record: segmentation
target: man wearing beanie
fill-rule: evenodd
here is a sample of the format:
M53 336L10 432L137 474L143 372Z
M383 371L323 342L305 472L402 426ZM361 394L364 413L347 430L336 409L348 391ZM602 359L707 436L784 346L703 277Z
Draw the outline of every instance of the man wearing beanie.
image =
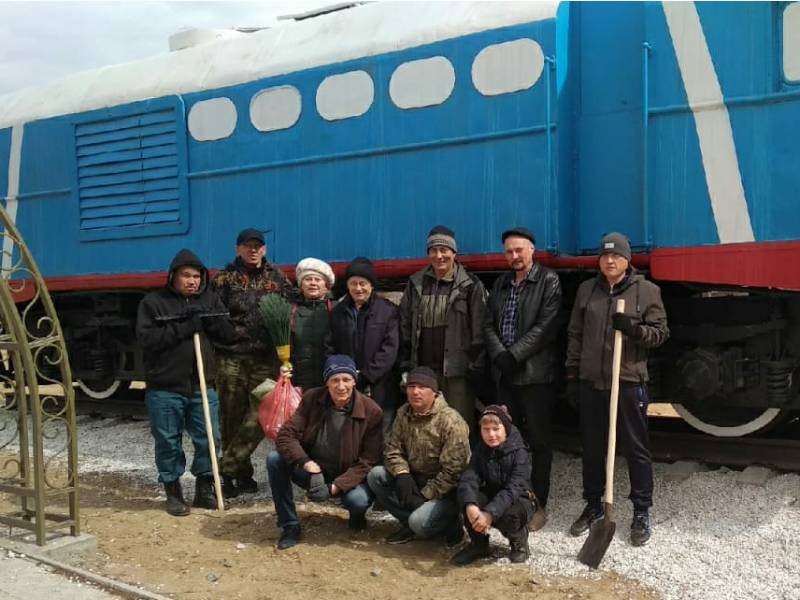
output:
M499 403L507 406L515 421L523 432L532 455L531 483L538 505L530 526L533 531L545 525L552 463L551 418L555 396L554 390L556 353L555 346L562 295L559 277L554 271L534 262L535 240L533 233L522 226L505 231L502 235L505 257L511 269L496 280L489 298L484 332L489 356L494 368Z
M355 389L357 373L355 364L349 356L333 355L326 360L323 373L325 386L306 391L296 412L280 430L276 442L276 451L271 451L267 458L267 468L281 534L277 549L284 549L294 546L300 539L301 530L292 492L292 482L306 489L310 500L323 501L331 497L339 497L344 508L349 511L349 528L360 531L366 527L365 514L374 497L365 481L371 467L380 460L383 442L382 427L382 412L375 402Z
M623 332L623 346L618 404L618 432L627 460L630 483L630 496L634 510L630 539L634 547L646 544L652 533L649 510L652 505L653 481L647 422L648 394L646 384L648 380L647 352L665 343L669 335L665 310L658 286L648 281L631 266L631 249L627 238L619 233L610 233L602 238L599 250L599 274L594 278L583 282L578 289L569 324L566 366L569 402L579 406L583 456L583 495L587 505L569 529L575 537L587 531L593 522L603 517L602 499L605 489L605 474L614 330ZM617 299L625 299L625 313L616 313Z
M491 405L485 408L479 421L481 440L476 446L469 467L462 475L458 487L458 501L464 517L471 543L453 556L450 563L462 567L478 559L490 556L488 530L493 526L509 539L511 549L509 558L512 563L524 562L529 557L528 536L528 523L535 511L530 499L530 458L521 435L515 426L505 406Z
M485 290L481 282L456 261L457 246L454 232L443 226L436 226L429 232L426 245L430 265L410 277L400 302L400 334L401 338L400 369L406 375L409 370L419 365L429 367L436 373L440 387L449 404L464 418L474 435L475 431L475 399L470 380L483 375L484 352L482 327L485 309Z
M456 485L470 458L469 430L461 416L449 406L439 390L436 374L428 367L417 367L408 373L406 391L407 403L399 408L384 449L384 466L374 467L368 477L368 482L377 499L401 524L401 528L387 537L387 542L391 544L406 543L417 537L426 539L444 533L446 545L451 546L460 542L463 537L463 530L455 498Z
M262 297L270 292L290 297L292 290L291 282L265 259L266 249L263 231L249 227L241 231L236 238L236 258L213 278L213 286L227 308L234 326L235 337L232 342L217 346L219 358L217 379L221 410L222 457L220 464L223 482L223 494L228 498L238 496L240 492L252 493L257 491L257 484L253 478L253 468L250 457L264 437L257 419L258 402L249 392L267 378L278 379L279 363L275 347L263 322L258 307Z
M322 373L325 356L324 342L330 330L330 314L334 305L328 294L334 284L335 278L331 267L323 261L313 258L305 258L298 263L296 269L296 279L300 294L292 308L291 327L291 359L293 370L293 384L305 390L323 385Z
M357 389L369 395L383 410L387 424L391 422L396 402L396 378L392 375L399 351L399 317L397 305L375 294L376 277L373 265L367 258L359 257L353 260L344 272L348 292L333 308L330 318L330 332L326 341L326 355L343 354L350 356L355 362L358 370Z

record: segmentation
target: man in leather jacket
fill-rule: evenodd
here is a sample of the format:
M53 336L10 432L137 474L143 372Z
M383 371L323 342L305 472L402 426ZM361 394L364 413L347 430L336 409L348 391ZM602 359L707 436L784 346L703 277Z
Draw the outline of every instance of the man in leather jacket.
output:
M529 526L534 530L541 528L546 522L545 508L548 500L552 459L551 436L551 416L554 400L555 335L562 296L560 281L555 272L534 262L535 240L533 233L523 226L505 231L502 235L505 257L511 269L496 280L488 301L484 331L485 342L498 388L498 402L507 406L514 421L520 425L532 455L531 485L537 499L537 511Z

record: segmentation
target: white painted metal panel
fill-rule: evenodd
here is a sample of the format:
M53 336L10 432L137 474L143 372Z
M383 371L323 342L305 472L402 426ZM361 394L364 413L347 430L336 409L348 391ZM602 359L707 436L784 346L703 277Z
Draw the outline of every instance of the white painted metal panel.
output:
M369 74L364 71L358 70L326 77L319 86L316 93L316 104L318 113L325 119L331 121L355 117L362 115L370 108L374 99L374 84Z
M437 105L443 103L451 94L455 85L455 73L452 63L442 55L430 58L417 60L403 63L396 68L391 77L389 90L391 99L396 106L403 109L418 108Z
M254 127L260 131L267 132L290 128L297 122L301 113L301 94L294 86L281 86L263 90L254 95L250 104L250 119Z
M472 65L472 79L476 89L483 95L490 96L514 92L528 89L534 85L541 76L544 66L544 54L539 44L533 40L526 38L520 39L488 46L479 52Z
M231 99L222 97L198 102L191 107L188 117L188 129L193 138L198 141L210 141L222 139L230 136L234 131L237 120L237 111Z
M784 77L790 81L800 81L800 2L793 2L786 7L783 14L783 63Z

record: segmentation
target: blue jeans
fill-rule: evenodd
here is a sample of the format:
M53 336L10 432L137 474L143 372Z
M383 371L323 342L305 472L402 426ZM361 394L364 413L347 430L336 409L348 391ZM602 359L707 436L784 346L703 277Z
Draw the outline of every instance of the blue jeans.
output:
M194 448L194 456L191 471L195 477L211 475L211 461L200 391L189 397L173 392L158 390L146 390L145 401L155 448L155 459L161 483L170 483L176 481L185 472L186 460L182 444L182 436L184 429L190 434ZM216 451L220 450L219 415L219 405L217 395L214 389L208 389L207 393Z
M401 505L395 491L395 478L382 466L376 466L370 472L367 478L368 483L378 501L397 519L412 530L418 538L429 538L441 533L456 525L459 513L454 497L449 497L442 499L429 500L417 509L412 511Z
M279 528L299 525L299 519L297 514L293 495L292 482L305 489L309 487L310 474L303 469L287 463L277 451L271 451L267 457L267 469L273 500L278 518L277 523ZM361 483L341 496L342 505L350 514L351 519L362 518L373 501L374 497L366 483Z

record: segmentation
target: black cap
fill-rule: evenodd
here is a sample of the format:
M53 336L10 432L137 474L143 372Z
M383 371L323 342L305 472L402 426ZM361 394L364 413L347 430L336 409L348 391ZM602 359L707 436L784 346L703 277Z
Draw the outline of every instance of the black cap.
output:
M626 236L617 232L613 232L605 235L601 240L599 251L600 256L611 253L624 257L626 260L630 261L632 256L630 244Z
M418 366L410 371L407 376L407 386L416 385L431 388L434 392L438 393L439 390L437 377L434 371L428 367L422 366Z
M243 230L238 234L236 244L241 245L249 241L254 240L260 242L263 246L265 243L264 233L260 230L251 228L248 228Z
M510 229L503 232L501 238L503 244L508 237L520 237L528 239L531 243L535 245L535 238L533 233L528 229L524 227L517 227Z
M376 284L376 276L373 264L367 257L356 257L351 262L346 269L345 274L345 282L355 276L367 279L374 287Z

